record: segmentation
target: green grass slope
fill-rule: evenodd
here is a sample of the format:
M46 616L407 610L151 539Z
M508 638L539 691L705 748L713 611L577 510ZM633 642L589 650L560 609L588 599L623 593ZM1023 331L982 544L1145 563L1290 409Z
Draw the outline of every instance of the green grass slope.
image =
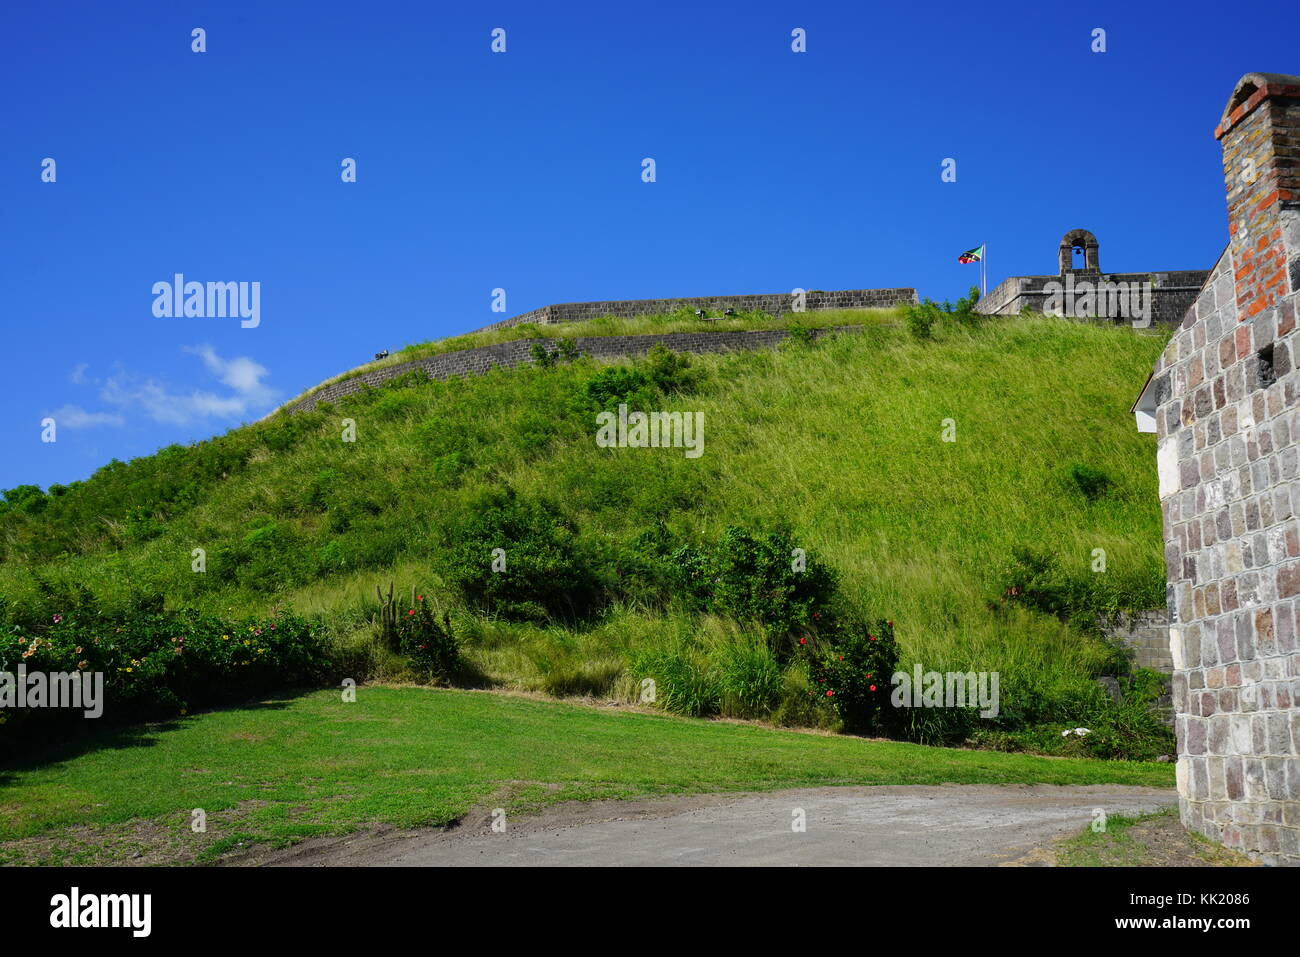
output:
M106 609L146 608L155 600L224 614L260 613L285 604L328 625L340 659L357 673L398 674L402 665L374 643L375 584L413 585L451 613L468 658L493 683L524 689L631 696L636 675L628 663L645 647L671 648L706 663L717 649L744 640L747 626L693 614L622 586L629 547L659 520L683 540L715 540L725 527L789 528L793 540L837 571L844 596L865 616L894 619L905 666L1001 672L1003 699L1054 703L1037 718L1067 721L1115 652L1085 630L1006 596L1017 548L1044 556L1067 592L1087 591L1093 607L1150 607L1163 601L1163 564L1152 438L1136 432L1129 407L1165 342L1163 334L1055 319L1013 318L939 328L933 341L916 342L903 327L884 326L771 351L691 358L703 378L692 394L655 396L653 409L704 413L704 454L694 460L673 449L597 448L594 412L577 401L601 367L588 359L435 383L406 381L347 398L339 407L270 419L203 443L105 467L84 483L49 491L11 490L0 518L0 594L7 627L29 628L91 594ZM574 620L509 621L476 612L447 581L449 557L487 489L507 487L524 501L547 503L594 566L604 594L598 613ZM786 674L784 699L807 697L806 676ZM206 574L191 571L195 548L207 552ZM820 721L791 706L777 720ZM343 442L344 418L355 421L356 441ZM1105 572L1092 570L1103 549Z
M607 316L584 321L542 325L528 323L497 329L473 332L409 345L385 358L366 363L324 381L284 403L281 409L291 406L324 386L369 372L432 356L511 341L547 338L560 340L599 336L660 334L699 331L702 327L712 332L763 329L817 329L849 324L874 325L901 323L905 311L903 307L858 310L827 310L775 316L760 312L741 312L728 316L717 313L705 324L687 307L671 313L653 314L630 318Z

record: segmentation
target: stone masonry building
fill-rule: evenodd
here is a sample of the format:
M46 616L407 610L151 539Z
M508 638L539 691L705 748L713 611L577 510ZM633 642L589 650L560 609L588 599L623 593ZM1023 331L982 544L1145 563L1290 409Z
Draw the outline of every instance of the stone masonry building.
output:
M1208 270L1191 270L1144 273L1103 273L1100 268L1098 240L1088 229L1073 229L1063 237L1058 248L1058 275L1012 277L1003 281L977 304L976 311L986 314L1013 315L1025 310L1083 318L1097 318L1123 322L1138 319L1131 309L1113 307L1120 293L1139 292L1143 295L1143 308L1150 307L1146 323L1173 325L1179 323L1199 292L1208 274ZM1075 264L1076 255L1082 260Z
M1165 543L1181 817L1186 826L1269 863L1300 865L1300 445L1300 375L1295 368L1297 311L1300 307L1300 77L1252 72L1238 81L1214 134L1222 145L1230 241L1159 360L1136 408L1154 422Z

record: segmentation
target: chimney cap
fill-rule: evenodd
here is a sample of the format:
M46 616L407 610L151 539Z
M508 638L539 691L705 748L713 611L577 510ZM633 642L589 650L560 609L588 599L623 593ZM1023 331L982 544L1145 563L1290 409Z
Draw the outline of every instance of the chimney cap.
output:
M1221 138L1266 99L1276 97L1300 98L1300 76L1272 73L1251 72L1244 75L1238 80L1222 114L1220 122L1215 131L1216 138Z

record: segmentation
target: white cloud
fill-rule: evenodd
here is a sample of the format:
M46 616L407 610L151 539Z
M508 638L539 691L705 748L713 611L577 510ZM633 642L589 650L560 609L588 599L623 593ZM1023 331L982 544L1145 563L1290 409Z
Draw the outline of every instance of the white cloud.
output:
M85 374L87 369L89 368L89 364L84 362L77 364L69 375L69 380L75 384L81 385L88 384L91 380L87 378Z
M125 418L117 413L88 412L78 405L66 404L49 415L54 419L57 427L76 429L97 426L120 426L125 424Z
M168 383L151 377L141 378L121 369L105 380L99 395L104 402L121 411L139 409L152 421L165 424L186 425L211 419L232 420L247 418L274 405L278 393L262 381L269 373L265 367L248 357L222 358L210 345L186 347L183 351L199 356L210 374L232 391L225 394L209 389L195 388L187 392L173 390Z
M238 357L228 360L221 358L209 344L187 348L183 350L200 356L208 370L220 381L231 388L252 406L267 404L275 397L274 391L265 386L261 380L269 374L266 368L248 357Z

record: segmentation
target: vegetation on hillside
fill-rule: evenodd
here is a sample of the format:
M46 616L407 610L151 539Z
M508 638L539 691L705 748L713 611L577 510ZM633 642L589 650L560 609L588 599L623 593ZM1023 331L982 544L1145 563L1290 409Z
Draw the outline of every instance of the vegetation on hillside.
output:
M10 489L0 507L0 623L15 641L58 637L56 614L120 622L143 613L264 618L286 608L312 622L333 678L472 676L474 684L642 700L650 678L656 704L684 713L750 717L824 728L856 723L825 693L826 661L894 621L899 669L1000 673L999 716L981 720L973 708L889 709L897 725L868 720L864 728L918 740L1143 757L1172 749L1149 709L1150 683L1138 680L1119 706L1092 679L1128 666L1092 625L1101 610L1155 607L1164 601L1160 519L1149 439L1134 430L1127 408L1164 342L1126 328L1027 317L967 323L946 315L920 341L903 326L877 325L860 335L793 340L777 350L689 358L660 351L645 360L603 364L569 354L535 366L438 383L411 375L305 414L281 415L196 445L104 467L89 480L64 487ZM679 448L599 448L594 441L596 413L619 407L703 414L704 455L688 459ZM438 663L412 660L419 644L386 639L375 588L391 582L427 603ZM1077 726L1098 731L1082 742L1059 731Z
M410 344L384 358L370 362L324 381L285 403L281 408L289 407L327 385L355 377L367 372L441 354L513 341L545 338L559 340L562 349L576 338L706 331L712 332L763 329L785 329L797 336L814 329L846 325L878 325L899 323L909 307L895 307L859 310L823 310L774 316L762 311L736 311L729 316L712 309L703 321L692 309L684 307L675 311L628 318L605 316L578 322L547 324L526 323L499 329L473 332L442 339Z

